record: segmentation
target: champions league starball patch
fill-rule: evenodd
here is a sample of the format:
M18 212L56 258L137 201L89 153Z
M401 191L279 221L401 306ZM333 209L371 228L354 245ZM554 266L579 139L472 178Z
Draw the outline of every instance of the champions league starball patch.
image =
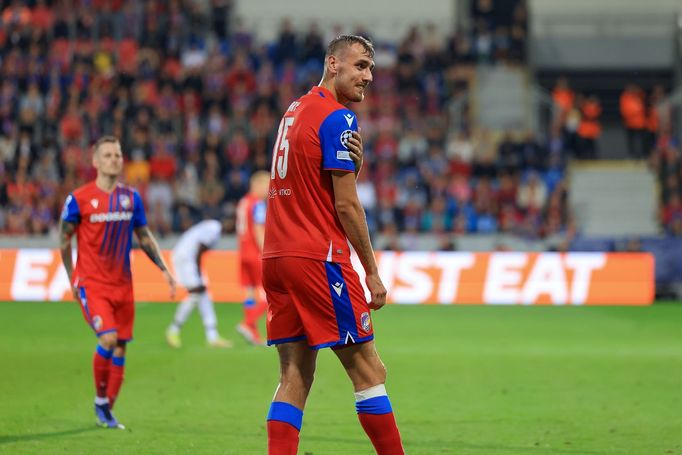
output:
M340 137L340 141L342 145L346 148L348 148L348 139L352 138L353 132L352 130L345 130L341 133Z
M361 324L364 331L369 332L371 328L371 322L370 317L368 312L363 312L361 315Z
M97 315L95 315L92 319L92 324L93 328L97 331L102 327L103 321L101 316Z

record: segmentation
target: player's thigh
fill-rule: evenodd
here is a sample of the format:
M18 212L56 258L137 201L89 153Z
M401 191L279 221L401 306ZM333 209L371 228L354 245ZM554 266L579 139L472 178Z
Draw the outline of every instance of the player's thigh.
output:
M317 351L309 348L304 340L295 342L290 342L277 345L281 374L285 378L292 378L301 377L311 382L313 377L316 363Z
M244 287L248 287L257 288L262 286L262 264L260 258L250 259L244 258L240 260L240 271L241 285Z
M349 264L340 264L301 258L281 258L283 262L282 273L290 294L304 327L309 346L318 348L359 343L373 339L373 333L369 309L358 276Z
M370 387L384 383L386 379L386 369L376 349L374 340L368 342L335 348L334 352L339 359L354 385L356 391L364 390Z
M114 315L116 322L118 334L118 340L122 342L127 342L133 340L133 331L135 315L135 308L132 287L122 287L115 291L116 300L114 303Z
M105 288L100 286L86 285L78 287L79 295L79 301L82 313L87 323L95 332L99 336L105 333L115 332L117 329L116 319L114 313L114 308L110 299L110 292Z
M305 336L303 325L289 291L283 282L281 273L282 267L280 263L283 258L263 259L263 287L265 291L268 304L268 316L266 320L268 345L276 345L304 340Z
M194 289L203 286L203 280L196 260L191 260L178 257L174 257L173 262L176 274L176 278L181 285L187 289Z

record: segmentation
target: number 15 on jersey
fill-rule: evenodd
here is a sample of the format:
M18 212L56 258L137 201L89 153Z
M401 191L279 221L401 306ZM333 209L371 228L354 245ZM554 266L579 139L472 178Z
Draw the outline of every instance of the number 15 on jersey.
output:
M284 117L279 125L277 139L274 146L273 151L271 174L271 179L275 179L275 175L276 171L280 179L284 179L286 176L288 168L289 142L287 138L288 129L294 122L294 117ZM281 150L283 153L279 154Z

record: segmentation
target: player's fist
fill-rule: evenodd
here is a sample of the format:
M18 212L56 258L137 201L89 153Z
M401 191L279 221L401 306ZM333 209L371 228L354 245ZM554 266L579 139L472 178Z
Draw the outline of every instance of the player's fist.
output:
M359 132L353 132L351 137L347 139L346 145L349 151L349 154L355 165L356 169L356 174L359 172L362 166L363 162L364 149L363 148L362 138Z
M371 300L369 304L369 309L377 310L384 306L386 302L387 291L383 284L381 279L378 274L368 274L366 277L366 284L371 295Z

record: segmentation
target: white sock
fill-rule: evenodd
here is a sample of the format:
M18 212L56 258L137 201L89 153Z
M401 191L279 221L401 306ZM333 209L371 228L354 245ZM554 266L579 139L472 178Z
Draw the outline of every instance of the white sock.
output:
M358 402L377 397L382 396L388 396L384 384L380 384L354 393L356 402Z
M191 293L179 304L175 314L173 323L171 324L170 329L179 332L180 329L188 319L196 305L198 304L200 297L198 294Z
M95 404L98 405L102 405L110 403L108 397L100 397L96 396L95 399Z
M213 302L207 292L201 294L198 304L199 310L206 333L206 337L209 342L213 342L219 337L217 329L217 320Z

